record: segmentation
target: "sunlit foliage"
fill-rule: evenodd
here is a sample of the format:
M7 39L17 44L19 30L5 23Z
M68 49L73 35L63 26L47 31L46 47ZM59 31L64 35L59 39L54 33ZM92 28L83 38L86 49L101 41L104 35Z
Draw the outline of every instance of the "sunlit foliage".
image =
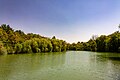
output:
M65 41L57 39L54 35L52 38L45 37L38 34L36 34L30 33L26 34L22 31L20 30L16 30L12 29L9 25L4 24L0 26L0 54L14 54L29 53L33 53L50 52L60 52L69 50L82 51L95 51L106 52L104 51L111 52L120 52L120 32L118 31L114 32L114 33L107 36L105 35L101 35L99 38L97 35L93 35L91 39L87 42L79 42L70 44Z

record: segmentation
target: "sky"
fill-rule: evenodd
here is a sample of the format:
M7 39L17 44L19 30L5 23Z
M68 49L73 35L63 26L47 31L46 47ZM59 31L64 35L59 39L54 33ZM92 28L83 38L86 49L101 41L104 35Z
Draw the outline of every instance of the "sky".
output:
M49 37L56 36L56 38L65 40L66 41L70 43L77 42L79 41L82 42L88 41L91 37L93 35L99 35L97 36L103 35L107 35L112 33L118 30L118 26L120 23L120 0L0 0L0 25L3 24L8 24L13 28L16 30L21 30L25 32L26 33L34 33L39 34L43 36Z

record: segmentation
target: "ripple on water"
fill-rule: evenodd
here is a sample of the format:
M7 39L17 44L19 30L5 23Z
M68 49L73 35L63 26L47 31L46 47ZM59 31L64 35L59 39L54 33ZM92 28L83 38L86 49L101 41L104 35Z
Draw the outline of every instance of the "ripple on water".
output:
M11 55L3 56L5 57L0 56L0 80L120 80L120 62L119 58L117 58L113 59L119 54L105 53L98 53L82 51L68 51L68 52L61 54L54 54L54 53L42 55L38 54L34 55L29 54L19 55Z

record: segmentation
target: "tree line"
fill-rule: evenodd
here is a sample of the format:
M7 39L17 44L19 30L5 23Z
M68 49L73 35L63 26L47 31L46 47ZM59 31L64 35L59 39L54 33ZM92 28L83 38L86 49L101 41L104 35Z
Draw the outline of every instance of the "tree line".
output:
M19 30L15 30L8 25L4 24L3 23L0 27L0 54L16 54L29 53L33 53L50 52L60 52L69 50L86 51L95 51L106 52L104 51L111 52L120 52L120 32L118 31L114 32L114 33L107 36L106 35L102 35L99 37L95 36L97 35L92 36L92 38L87 42L79 42L70 44L63 40L56 39L56 37L54 36L51 38L45 37L38 34L29 33L25 34L23 31Z
M54 35L53 38L50 38L42 36L38 34L36 34L30 33L26 34L22 31L20 30L16 30L12 29L9 25L4 24L0 26L0 54L6 53L7 52L9 54L13 54L28 53L33 53L48 52L59 52L66 51L67 49L67 44L69 44L65 41L54 38L56 37Z
M80 42L82 43L78 42L77 44L73 43L71 44L70 49L73 50L91 51L104 52L116 52L120 53L120 32L118 31L115 32L107 36L106 35L102 35L99 37L94 36L87 42Z

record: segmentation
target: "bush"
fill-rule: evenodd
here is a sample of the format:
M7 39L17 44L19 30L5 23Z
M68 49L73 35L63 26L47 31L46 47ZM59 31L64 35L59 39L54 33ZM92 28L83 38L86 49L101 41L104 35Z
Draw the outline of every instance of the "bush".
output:
M1 47L0 50L0 55L4 55L7 54L7 50L3 47Z
M0 55L7 54L7 52L6 48L4 48L3 44L0 40Z

